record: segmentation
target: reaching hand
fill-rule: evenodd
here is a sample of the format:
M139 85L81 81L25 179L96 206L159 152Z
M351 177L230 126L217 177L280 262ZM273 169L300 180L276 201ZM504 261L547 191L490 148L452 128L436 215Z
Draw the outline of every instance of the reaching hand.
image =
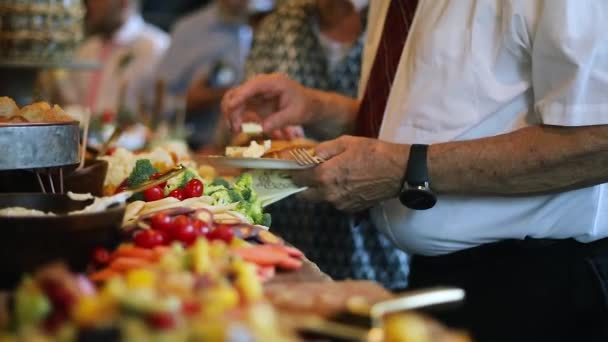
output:
M225 119L234 132L239 132L244 118L252 119L261 122L265 133L269 133L290 125L298 125L306 123L312 115L311 104L313 98L307 89L296 82L281 74L270 74L257 76L237 87L230 90L224 97L222 101L222 110Z

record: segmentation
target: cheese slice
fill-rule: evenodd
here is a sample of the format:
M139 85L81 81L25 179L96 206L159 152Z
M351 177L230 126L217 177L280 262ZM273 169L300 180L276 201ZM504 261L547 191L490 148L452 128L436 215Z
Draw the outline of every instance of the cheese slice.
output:
M263 129L261 125L257 123L252 122L242 123L241 128L242 132L248 135L260 135L263 133Z
M225 155L228 157L239 158L259 158L263 156L271 147L271 140L267 140L262 143L264 144L259 144L255 141L251 141L249 146L245 147L231 146L226 147Z

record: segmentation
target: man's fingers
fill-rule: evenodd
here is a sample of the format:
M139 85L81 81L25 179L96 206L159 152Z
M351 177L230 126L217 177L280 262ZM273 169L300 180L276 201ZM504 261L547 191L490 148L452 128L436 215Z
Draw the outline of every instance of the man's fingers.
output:
M271 132L275 130L280 130L291 124L300 124L297 122L293 122L293 115L292 110L288 108L288 109L281 110L271 114L264 118L262 124L264 132Z
M320 144L315 148L315 155L326 160L328 160L337 155L345 151L347 147L348 147L343 138L338 138L338 139L327 141Z
M315 173L314 168L305 170L297 171L292 171L290 174L292 180L294 184L300 187L303 187L308 186L308 187L317 185L316 181L315 180Z
M272 139L277 140L287 140L285 135L283 131L281 130L273 130L271 134Z
M302 127L300 126L290 126L283 129L284 134L286 139L288 140L292 140L298 138L304 137L304 131Z
M278 96L284 88L281 77L277 75L259 75L237 87L232 89L226 93L222 100L221 107L222 111L231 123L232 131L239 132L243 121L242 117L245 111L248 101L260 97L267 99Z
M230 91L226 99L226 109L230 110L235 108L244 106L247 101L257 96L260 96L265 98L272 97L272 95L279 95L284 89L284 82L278 79L277 75L259 75L246 82Z
M318 188L309 188L309 189L305 191L298 194L297 197L304 200L311 202L319 202L324 201L324 195L322 190Z
M233 96L235 89L232 89L227 92L222 99L221 106L221 110L226 121L228 126L233 133L239 133L242 121L241 117L242 117L244 110L244 106L232 108L229 104Z

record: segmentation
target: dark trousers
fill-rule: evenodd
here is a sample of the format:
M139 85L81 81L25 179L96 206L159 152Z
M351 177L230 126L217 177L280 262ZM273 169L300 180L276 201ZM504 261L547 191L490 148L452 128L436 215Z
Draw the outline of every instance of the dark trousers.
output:
M413 256L411 263L409 288L417 288L443 285L462 287L466 292L466 300L462 307L436 314L438 318L449 326L468 330L475 341L487 342L552 341L608 341L608 239L585 244L570 240L540 240L506 241L482 246L438 257Z

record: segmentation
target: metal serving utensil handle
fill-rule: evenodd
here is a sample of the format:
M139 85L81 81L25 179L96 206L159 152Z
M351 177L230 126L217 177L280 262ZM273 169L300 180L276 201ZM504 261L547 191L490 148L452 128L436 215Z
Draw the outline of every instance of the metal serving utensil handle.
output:
M370 314L373 326L378 326L381 322L383 317L388 314L403 311L412 310L442 304L455 303L464 300L465 296L465 292L462 288L446 287L436 287L420 290L410 291L396 298L380 302L373 305L370 310Z
M186 171L187 168L183 165L179 164L169 171L165 173L157 178L146 181L137 186L133 187L129 187L125 190L134 193L140 192L152 187L163 183L174 177L175 177L182 173Z
M104 156L112 144L117 141L124 131L124 129L120 126L116 126L112 134L108 139L108 140L104 142L101 146L98 151L98 156Z

